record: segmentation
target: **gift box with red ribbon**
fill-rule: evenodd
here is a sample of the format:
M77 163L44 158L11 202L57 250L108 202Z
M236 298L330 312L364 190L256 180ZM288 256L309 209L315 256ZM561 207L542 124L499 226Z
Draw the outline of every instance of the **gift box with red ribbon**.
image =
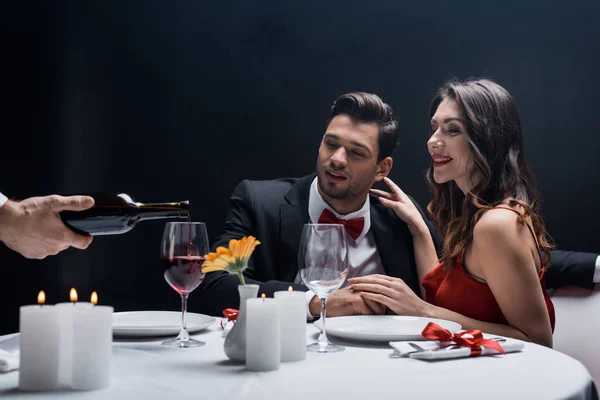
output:
M402 341L389 343L395 350L390 357L404 357L431 360L447 359L469 357L484 355L494 355L503 354L511 352L521 351L524 347L524 342L516 339L487 336L486 338L480 330L471 330L453 333L430 321L422 331L422 336L430 341L416 342L410 342Z

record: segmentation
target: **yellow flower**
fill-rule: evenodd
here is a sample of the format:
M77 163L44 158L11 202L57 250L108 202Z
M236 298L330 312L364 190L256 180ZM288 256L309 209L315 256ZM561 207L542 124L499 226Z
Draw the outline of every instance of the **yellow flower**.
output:
M218 247L216 253L212 252L206 255L205 256L206 260L202 266L202 272L205 273L226 269L228 264L233 261L233 257L230 250L224 247Z
M229 248L222 247L218 247L216 251L205 255L206 259L202 266L202 272L207 273L222 270L224 270L232 274L238 274L241 284L246 284L242 273L247 267L248 261L256 247L261 242L252 236L248 236L239 240L233 239L229 241Z

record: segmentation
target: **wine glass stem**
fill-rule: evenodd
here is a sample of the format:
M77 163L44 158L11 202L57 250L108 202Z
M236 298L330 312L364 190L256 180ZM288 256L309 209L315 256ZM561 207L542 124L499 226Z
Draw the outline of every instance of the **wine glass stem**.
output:
M186 325L186 318L187 306L187 302L188 294L181 294L182 304L182 329L186 330L187 326Z
M182 328L179 336L183 341L187 341L189 339L189 335L187 331L186 321L187 303L188 295L187 293L183 293L181 294L182 304Z
M322 305L321 310L321 312L322 330L318 338L318 343L320 347L326 347L329 343L328 339L326 335L326 297L320 298L320 300Z

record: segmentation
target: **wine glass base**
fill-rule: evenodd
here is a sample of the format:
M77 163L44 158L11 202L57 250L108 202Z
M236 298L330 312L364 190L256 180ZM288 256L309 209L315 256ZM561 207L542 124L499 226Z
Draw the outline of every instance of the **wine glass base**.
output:
M191 338L187 340L182 340L178 338L174 338L176 339L172 339L164 341L161 344L165 346L179 347L181 348L196 347L203 346L207 343L200 341Z
M316 342L307 346L307 351L310 352L327 353L340 352L345 350L346 349L342 346L333 344L330 342L324 343L320 343Z

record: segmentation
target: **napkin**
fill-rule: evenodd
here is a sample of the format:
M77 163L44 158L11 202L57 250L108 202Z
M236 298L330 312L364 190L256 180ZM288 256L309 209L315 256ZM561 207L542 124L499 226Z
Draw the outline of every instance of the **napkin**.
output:
M4 337L0 344L0 373L8 372L19 368L20 358L19 352L20 344L20 334L14 334Z
M460 347L451 342L426 341L413 342L427 351L418 351L410 345L408 341L388 342L394 350L393 356L405 356L409 358L428 360L438 360L471 357L471 349L467 347ZM524 347L524 342L518 339L506 338L502 338L505 340L498 343L506 353L521 351ZM501 354L496 350L483 347L480 356ZM486 338L490 338L488 335Z
M10 352L0 349L0 373L5 373L14 370L18 369L20 360L18 351Z

